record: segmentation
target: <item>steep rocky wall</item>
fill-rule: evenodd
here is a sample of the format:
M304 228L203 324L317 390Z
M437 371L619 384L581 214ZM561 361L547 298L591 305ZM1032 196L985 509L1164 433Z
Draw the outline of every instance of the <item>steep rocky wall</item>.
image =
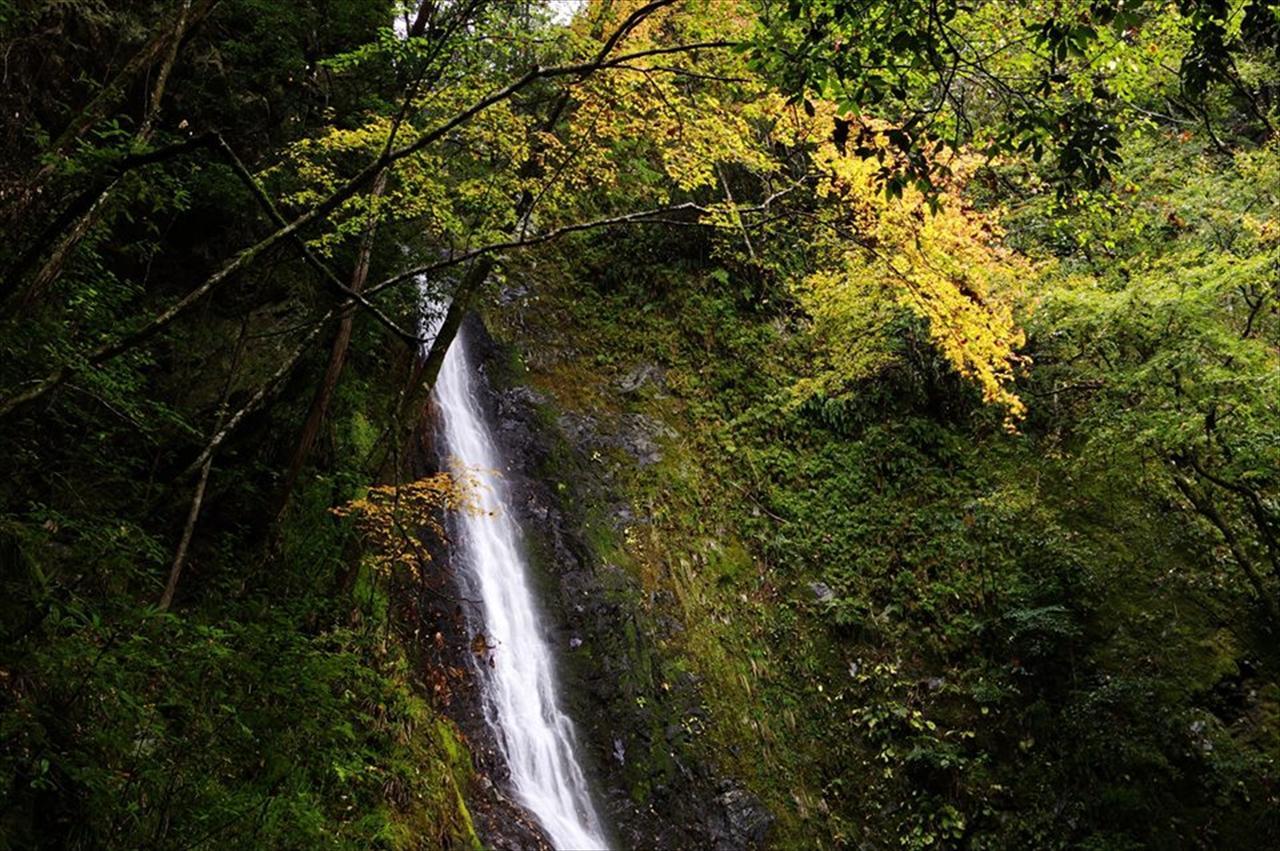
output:
M518 370L511 369L513 350L494 340L477 317L466 323L466 338L485 374L489 397L484 401L509 467L501 472L507 477L551 627L551 642L560 651L563 700L579 728L586 771L595 778L598 797L621 847L749 849L764 843L772 818L747 791L695 752L690 739L705 713L695 676L675 670L659 651L662 643L684 628L676 621L652 615L637 581L609 558L628 528L644 521L624 498L610 469L596 462L602 451L622 452L637 465L654 463L661 455L661 441L673 432L656 419L631 415L615 423L584 412L558 411L549 399L519 381ZM451 710L471 740L481 774L502 781L473 693L460 698ZM484 818L485 806L477 806L482 835L489 841L506 841L499 818ZM468 643L456 631L450 644L462 648ZM659 376L645 374L632 382L661 380Z

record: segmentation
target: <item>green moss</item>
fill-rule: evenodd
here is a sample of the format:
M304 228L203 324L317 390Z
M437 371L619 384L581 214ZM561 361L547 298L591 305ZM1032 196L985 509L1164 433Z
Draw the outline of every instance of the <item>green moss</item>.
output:
M380 435L378 429L364 412L357 410L352 413L349 423L349 438L351 450L357 457L368 457L372 451Z
M788 386L807 367L804 337L781 315L736 301L703 269L637 270L634 280L596 287L579 251L559 272L540 262L538 310L495 318L495 328L529 352L526 379L550 400L540 419L553 432L559 411L590 413L606 436L626 414L640 414L671 426L660 462L643 468L610 451L586 460L560 442L544 474L576 517L597 563L621 567L634 589L617 596L625 619L582 658L626 658L619 684L644 752L628 747L627 789L641 803L669 777L671 752L696 755L746 783L775 814L778 848L900 843L920 847L962 833L980 847L1057 847L1073 840L1053 818L1066 800L1076 817L1138 825L1137 810L1166 812L1167 800L1203 801L1214 784L1265 776L1258 745L1207 770L1180 764L1190 711L1236 675L1252 638L1212 624L1193 590L1167 578L1203 570L1180 518L1152 512L1133 478L1142 461L1120 456L1108 471L1081 464L1047 438L1005 435L964 385L929 364L897 384L886 377L856 396L813 407L788 404ZM619 379L645 364L662 366L664 384L622 394ZM1276 728L1260 696L1256 718L1230 728L1230 740ZM627 499L638 521L615 530L603 492ZM1130 834L1085 832L1080 841L1127 844ZM1141 827L1148 837L1172 835L1174 821ZM1188 785L1178 779L1204 770L1219 779ZM653 628L661 618L680 622L675 632ZM811 582L830 587L832 600L820 599ZM1115 778L1151 777L1151 789ZM1224 820L1203 809L1205 823ZM682 692L686 673L697 686Z

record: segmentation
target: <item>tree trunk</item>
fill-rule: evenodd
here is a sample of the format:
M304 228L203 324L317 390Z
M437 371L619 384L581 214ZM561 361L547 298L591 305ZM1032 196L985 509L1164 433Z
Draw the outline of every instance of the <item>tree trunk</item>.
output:
M186 559L199 515L211 470L213 457L211 453L203 464L184 527L170 570L166 585L157 606L162 611L167 611L172 603ZM246 322L241 325L239 337L223 389L213 430L216 435L223 427L227 415L229 398L243 354L248 326Z
M284 484L277 516L284 513L305 463L327 416L329 407L345 364L353 330L354 314L350 313L341 319L331 349L330 357L324 376L314 397L292 456ZM362 291L367 281L376 232L376 219L371 219L363 236L349 289L358 294ZM377 177L371 190L371 198L379 198L385 193L389 172L384 169Z
M213 7L214 3L204 2L193 13L191 0L184 0L170 35L161 34L154 38L121 73L132 75L143 64L150 64L164 49L164 55L156 74L139 127L134 137L134 145L145 146L151 139L170 75L175 64L179 48L190 29ZM116 175L100 192L84 213L62 237L20 297L21 304L24 308L37 301L61 274L67 260L101 217L121 177ZM79 128L77 136L101 118L96 109L86 108L68 130ZM109 86L89 106L93 107L112 92ZM55 151L66 145L65 136L53 147ZM42 181L47 175L43 173L37 178ZM142 63L133 68L135 62Z
M1221 534L1233 557L1246 576L1266 610L1273 624L1280 623L1280 609L1266 586L1260 573L1244 549L1235 533L1212 501L1204 495L1197 492L1193 483L1183 475L1175 472L1174 477L1175 484L1196 510L1212 524Z

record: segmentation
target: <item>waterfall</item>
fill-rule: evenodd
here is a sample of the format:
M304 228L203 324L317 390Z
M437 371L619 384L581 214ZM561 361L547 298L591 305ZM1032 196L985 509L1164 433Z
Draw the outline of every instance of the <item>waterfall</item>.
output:
M488 646L475 671L482 690L484 713L508 766L513 794L536 818L557 849L603 849L608 846L577 756L573 725L558 703L551 648L530 587L527 567L504 483L498 475L500 456L477 398L477 379L461 330L447 352L434 391L441 417L445 453L456 472L468 473L479 481L481 514L462 514L453 521L452 563L468 596L478 600L483 623L472 624L486 635Z

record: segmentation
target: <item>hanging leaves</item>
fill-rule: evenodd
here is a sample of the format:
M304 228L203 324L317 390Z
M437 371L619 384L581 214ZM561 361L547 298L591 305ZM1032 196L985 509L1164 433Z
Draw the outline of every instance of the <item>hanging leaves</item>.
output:
M431 545L447 539L443 518L446 512L480 513L481 509L475 498L480 483L470 474L460 477L446 473L438 473L406 484L372 486L365 495L330 510L336 517L352 519L365 542L376 570L386 577L401 568L416 580L421 577L422 570L432 562Z

